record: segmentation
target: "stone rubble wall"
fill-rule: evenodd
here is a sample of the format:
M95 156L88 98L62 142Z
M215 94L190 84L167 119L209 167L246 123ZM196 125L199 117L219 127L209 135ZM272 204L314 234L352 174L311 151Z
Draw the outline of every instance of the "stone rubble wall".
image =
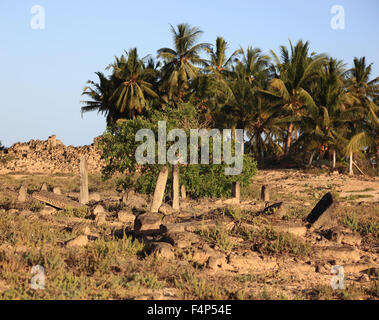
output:
M80 158L83 154L87 159L89 173L100 173L105 161L101 160L101 151L97 148L100 137L95 138L93 144L88 146L75 147L71 146L65 146L60 140L56 139L56 135L52 135L46 141L36 140L32 140L24 143L20 142L13 144L10 148L0 151L0 174L5 174L15 172L42 173L50 174L61 173L79 173L79 168Z

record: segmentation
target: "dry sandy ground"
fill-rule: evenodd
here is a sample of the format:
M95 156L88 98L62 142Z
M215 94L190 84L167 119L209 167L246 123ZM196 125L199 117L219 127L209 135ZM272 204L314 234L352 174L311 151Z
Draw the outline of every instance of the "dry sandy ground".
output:
M103 199L90 205L92 211L99 203L105 208L105 222L101 223L96 215L83 218L62 216L56 210L23 210L18 207L0 210L0 214L28 221L31 228L36 224L37 230L45 225L57 234L58 239L51 236L47 244L58 255L62 256L65 272L72 272L76 275L95 277L78 268L79 262L72 264L67 257L73 249L62 244L79 236L77 225L88 225L84 242L78 244L79 259L86 259L99 245L112 247L122 240L106 238L103 232L117 232L122 228L146 244L146 253L143 257L134 255L119 261L117 254L111 262L113 271L103 274L103 278L116 279L125 276L124 284L110 285L104 290L113 299L285 299L377 299L379 294L378 272L379 268L379 179L357 176L352 177L330 173L313 174L295 170L261 170L254 179L253 185L242 192L241 204L230 204L224 200L211 199L189 200L182 202L181 213L161 214L163 225L172 226L163 234L148 236L136 236L133 223L120 222L120 209L138 216L145 209L135 212L137 201L126 202L121 209L116 192L102 192L100 183L97 188ZM10 232L12 223L2 219L0 224L4 235L0 240L0 293L3 298L61 298L65 293L54 288L38 295L27 290L21 291L15 287L22 282L26 289L25 274L29 273L30 263L27 253L29 245L27 236L14 239L16 231ZM338 199L338 227L322 230L309 229L303 220L326 192L332 192ZM331 289L331 267L341 265L345 270L345 290L335 290ZM0 176L0 185L17 190L21 181L31 181L38 176L20 175ZM261 185L269 185L271 202L264 203L258 199ZM262 210L269 205L283 201L283 209L270 215L263 215ZM66 195L75 196L74 190L65 189L65 178L59 175L54 181L60 185ZM91 287L84 285L80 297L92 298ZM205 219L212 226L209 230L197 223ZM175 232L180 223L186 223L192 227ZM59 272L46 266L51 279ZM350 225L345 218L351 215L356 218ZM40 175L38 183L52 178ZM153 276L158 282L141 280ZM149 202L149 198L136 195ZM101 269L96 276L102 278ZM163 248L159 246L162 242L167 244ZM5 196L4 190L0 190L0 195ZM158 287L150 283L162 283ZM157 250L151 248L158 244ZM138 273L138 277L129 277Z

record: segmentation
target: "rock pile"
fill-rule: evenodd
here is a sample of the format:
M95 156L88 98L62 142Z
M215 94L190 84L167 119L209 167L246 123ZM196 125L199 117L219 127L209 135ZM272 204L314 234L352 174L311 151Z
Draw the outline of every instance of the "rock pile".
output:
M71 146L65 146L60 140L56 139L56 135L51 135L47 141L33 140L24 143L20 142L16 143L9 148L0 152L0 159L4 159L0 163L0 174L4 174L19 171L31 173L45 173L49 174L62 173L79 172L80 157L84 155L87 160L89 172L93 173L100 172L104 163L101 159L101 153L97 146L99 138L95 138L93 144L88 146L75 147Z

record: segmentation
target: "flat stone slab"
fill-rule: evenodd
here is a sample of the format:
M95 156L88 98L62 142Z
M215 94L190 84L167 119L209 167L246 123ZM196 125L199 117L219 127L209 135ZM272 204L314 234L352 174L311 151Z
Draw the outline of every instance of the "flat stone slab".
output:
M178 248L188 248L192 246L193 244L201 242L201 237L194 233L185 231L183 232L167 232L165 236L168 242L172 245Z
M329 260L334 260L338 262L338 263L343 262L358 262L360 259L360 254L358 250L350 246L330 246L326 247L318 247L314 248L314 250L317 256L322 259Z
M305 226L297 224L279 224L277 225L272 225L273 229L279 232L285 233L289 233L296 236L300 237L304 237L306 234L307 230Z
M211 228L213 228L217 226L217 221L210 219L206 220L196 220L185 222L179 223L175 223L164 225L166 232L183 232L185 231L192 232L204 230ZM222 224L228 231L232 230L234 226L235 225L233 221L229 222L226 222Z
M74 201L62 195L59 195L51 192L45 191L41 191L39 192L34 192L32 195L33 198L39 201L43 202L52 206L59 209L66 209L70 208L77 209L86 208L88 207L84 205Z

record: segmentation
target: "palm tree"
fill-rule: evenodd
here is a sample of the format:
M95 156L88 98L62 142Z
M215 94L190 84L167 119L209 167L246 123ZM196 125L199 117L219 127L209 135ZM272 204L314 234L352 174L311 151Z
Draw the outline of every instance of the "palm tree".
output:
M269 77L269 69L270 57L262 53L261 49L249 46L245 52L242 48L240 49L242 54L242 60L238 62L236 68L236 72L244 75L246 79L251 85L258 86L262 88L266 85Z
M271 52L275 61L275 76L270 82L270 91L265 91L267 95L277 99L280 98L282 101L283 114L288 116L287 129L287 135L285 145L285 151L288 155L291 146L295 119L302 116L304 109L316 109L316 105L311 95L307 90L311 82L315 80L318 76L319 70L326 60L325 55L317 55L313 53L309 55L309 42L303 43L300 39L294 48L290 40L290 54L286 46L281 46L281 61L273 51Z
M349 155L350 161L350 166L349 173L352 174L353 152L365 149L372 154L376 154L376 161L378 166L379 156L379 123L378 116L379 108L376 102L378 101L379 93L379 77L370 80L370 77L372 64L366 65L365 56L359 59L355 57L354 60L354 67L349 70L350 74L350 77L347 82L347 90L353 95L356 100L356 106L354 110L358 111L358 116L351 124L351 133L350 138L346 147L346 151Z
M146 94L154 98L158 98L157 93L152 88L152 84L148 80L155 76L155 71L149 68L146 68L144 62L145 58L141 59L138 56L137 49L134 48L126 52L126 57L122 56L120 60L116 60L116 62L108 67L113 69L113 77L117 79L120 83L111 96L111 100L114 101L116 107L119 111L122 114L126 113L128 118L134 118L137 113L141 113L144 108L148 107L148 102L145 96Z
M358 59L356 56L354 59L354 67L350 71L351 76L348 80L348 90L360 101L360 105L367 110L367 116L371 119L369 120L379 125L377 113L379 109L378 105L374 102L379 98L379 77L369 80L372 68L372 63L366 67L365 57Z
M211 48L207 50L210 56L210 60L206 62L206 70L214 76L217 81L224 81L227 77L231 76L231 68L233 63L236 59L236 57L244 51L242 49L238 49L233 52L228 58L226 52L228 47L228 43L221 37L217 37L216 41L215 50Z
M327 151L332 151L333 157L333 168L335 168L336 160L336 151L346 135L346 123L350 121L350 110L346 112L346 108L353 105L355 101L351 95L345 90L344 79L346 73L343 62L335 59L330 58L328 64L321 69L319 78L314 82L310 91L317 105L316 109L311 109L300 119L299 124L301 134L296 144L301 145L312 152L311 158L308 165L310 165L317 150L323 154Z
M88 96L91 99L89 100L80 101L85 105L81 109L82 115L87 112L96 111L106 117L106 121L107 125L113 125L116 121L121 115L119 111L115 108L111 101L111 97L115 88L114 83L111 79L107 78L102 72L96 72L98 79L98 83L90 80L87 81L87 85L84 89L82 95Z
M204 43L200 43L196 44L197 39L203 32L197 27L192 27L187 24L179 24L176 31L172 24L171 27L174 39L174 49L166 48L162 48L158 50L158 58L162 58L165 64L162 68L162 81L161 86L163 91L167 91L168 95L168 99L173 101L177 105L183 101L184 94L188 91L190 81L197 77L199 70L196 66L204 66L206 61L199 56L200 51L206 48L210 49L210 44Z

